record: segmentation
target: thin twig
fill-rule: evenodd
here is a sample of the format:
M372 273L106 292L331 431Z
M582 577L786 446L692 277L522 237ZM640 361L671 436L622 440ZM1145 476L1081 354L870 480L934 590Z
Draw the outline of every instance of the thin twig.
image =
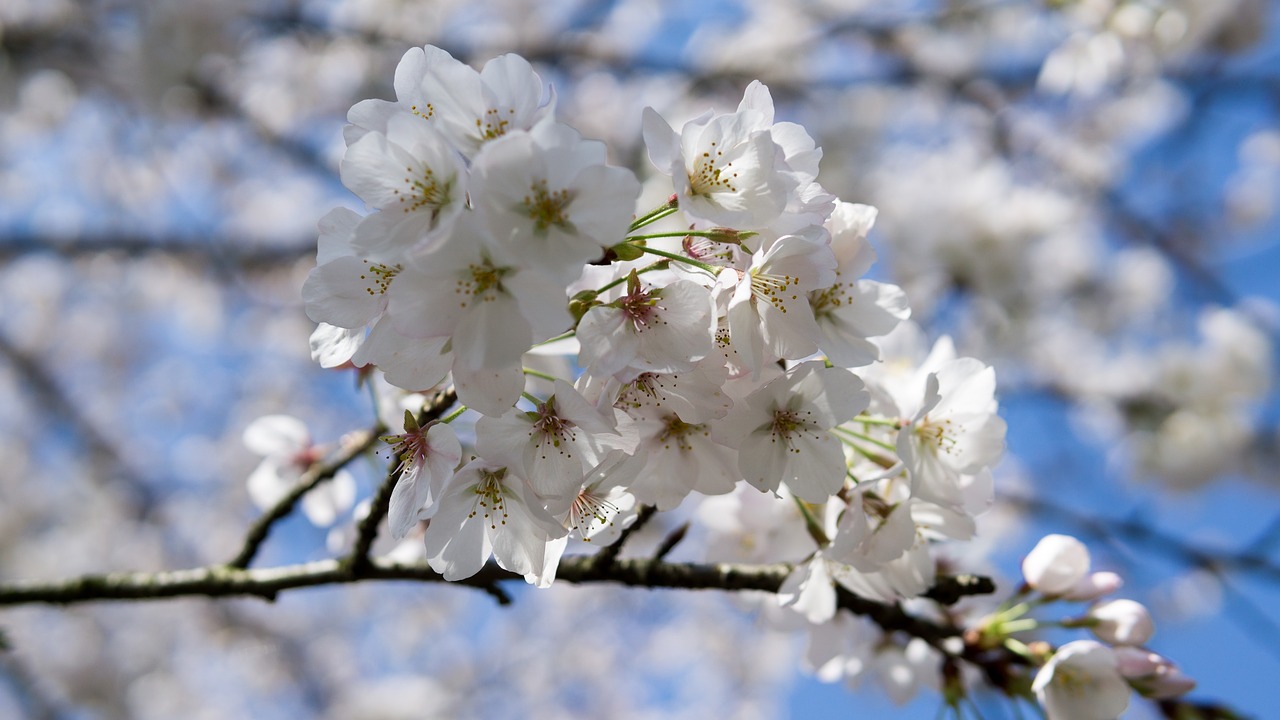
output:
M643 505L639 510L634 521L620 533L615 542L602 548L592 556L592 563L602 572L607 571L616 561L629 538L645 526L656 513L656 507L649 505Z
M314 464L303 474L294 488L251 526L238 553L227 565L231 568L247 568L267 537L273 525L291 513L302 497L320 483L333 477L336 473L376 444L380 435L386 431L386 427L379 422L375 427L357 434L330 460Z

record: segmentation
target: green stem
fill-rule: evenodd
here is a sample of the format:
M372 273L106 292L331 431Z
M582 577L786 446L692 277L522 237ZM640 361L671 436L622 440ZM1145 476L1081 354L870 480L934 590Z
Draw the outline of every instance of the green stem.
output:
M898 449L893 445L861 433L856 432L842 426L838 426L832 430L846 436L849 439L854 439L874 445L888 451L896 453Z
M792 497L804 518L807 530L811 536L820 547L825 547L831 543L825 532L821 524L804 502L798 497L794 496Z
M627 281L627 276L623 276L612 281L601 287L596 290L596 294L601 294ZM656 270L663 269L667 266L667 262L663 260L637 270L637 274L642 274ZM560 337L565 337L573 334L573 330L568 333ZM553 339L560 339L559 337Z
M874 425L887 426L896 429L900 429L903 425L901 421L897 419L883 418L866 415L857 415L852 421L864 425Z
M555 376L527 367L523 367L522 372L526 375L536 377L553 382L560 379ZM542 401L534 399L537 403Z
M1012 633L1029 631L1045 625L1034 618L1023 618L1000 623L998 626L1001 631L1005 633Z
M697 267L713 275L718 274L722 268L718 268L682 255L646 246L640 246L644 252L656 255Z
M672 214L679 208L674 198L667 202L633 221L629 227L628 232L631 232L642 227L651 224Z
M460 405L459 407L448 415L441 419L440 423L448 424L463 414L469 408L465 405Z
M630 235L624 240L628 242L637 240L676 237L686 237L693 236L710 238L714 240L726 237L726 230L701 231L695 230L685 230L683 231L677 231L656 233L639 235ZM755 233L748 233L744 231L741 235L749 237Z
M576 335L576 329L571 329L563 333L538 343L534 343L534 347L538 347L551 344L555 342L573 337Z

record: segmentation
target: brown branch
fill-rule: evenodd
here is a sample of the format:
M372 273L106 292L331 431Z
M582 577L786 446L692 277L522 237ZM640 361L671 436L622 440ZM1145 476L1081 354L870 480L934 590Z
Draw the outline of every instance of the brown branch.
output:
M35 604L67 605L112 600L150 600L192 596L211 597L249 596L272 600L281 592L294 589L377 580L444 582L444 578L424 563L403 563L381 558L371 558L362 566L336 559L269 568L249 569L218 565L171 571L93 575L52 582L20 582L0 586L0 606ZM617 559L607 570L599 572L591 555L563 559L557 571L557 579L570 583L612 582L635 587L686 589L751 590L775 593L793 568L785 564L766 565L671 563L642 558ZM995 589L991 579L965 575L941 576L926 596L948 598L992 593ZM454 583L486 590L494 583L524 579L489 562L477 575ZM883 618L899 618L900 608L863 599L842 593L841 605L861 614L874 614Z
M248 240L195 237L147 237L129 234L77 237L51 236L0 236L0 262L27 255L53 255L68 259L109 255L131 258L165 255L190 264L204 266L211 262L232 266L242 270L264 270L291 266L301 260L315 255L316 245L314 239L283 244L257 245Z

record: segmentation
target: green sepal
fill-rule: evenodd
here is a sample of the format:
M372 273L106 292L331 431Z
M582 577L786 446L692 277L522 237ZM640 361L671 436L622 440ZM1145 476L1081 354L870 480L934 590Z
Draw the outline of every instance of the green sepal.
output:
M609 248L608 254L611 260L624 262L638 259L644 255L642 241L636 243L630 242L623 242Z

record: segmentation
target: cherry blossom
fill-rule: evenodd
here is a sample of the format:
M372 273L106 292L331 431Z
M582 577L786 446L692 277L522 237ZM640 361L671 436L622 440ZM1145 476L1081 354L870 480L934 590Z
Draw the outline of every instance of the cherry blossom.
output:
M828 430L854 415L867 405L868 397L860 380L844 369L822 367L821 363L809 362L802 364L748 396L741 410L730 417L727 431L739 447L739 470L747 481L762 491L777 491L783 481L799 497L810 502L823 502L843 486L846 468L842 445Z
M419 517L430 517L437 509L435 503L461 459L462 450L455 433L449 425L437 422L420 427L411 412L405 410L404 434L387 437L383 440L392 443L392 451L399 460L399 479L391 495L387 522L395 539L403 539Z
M1032 689L1045 709L1049 720L1116 720L1129 705L1130 688L1117 667L1117 658L1111 649L1095 641L1078 640L1063 645L1037 674Z
M515 573L528 576L531 583L546 587L553 581L557 547L550 542L566 535L567 531L541 504L516 469L477 458L459 469L447 485L423 537L430 566L449 580L464 579L478 573L491 555L501 567Z

